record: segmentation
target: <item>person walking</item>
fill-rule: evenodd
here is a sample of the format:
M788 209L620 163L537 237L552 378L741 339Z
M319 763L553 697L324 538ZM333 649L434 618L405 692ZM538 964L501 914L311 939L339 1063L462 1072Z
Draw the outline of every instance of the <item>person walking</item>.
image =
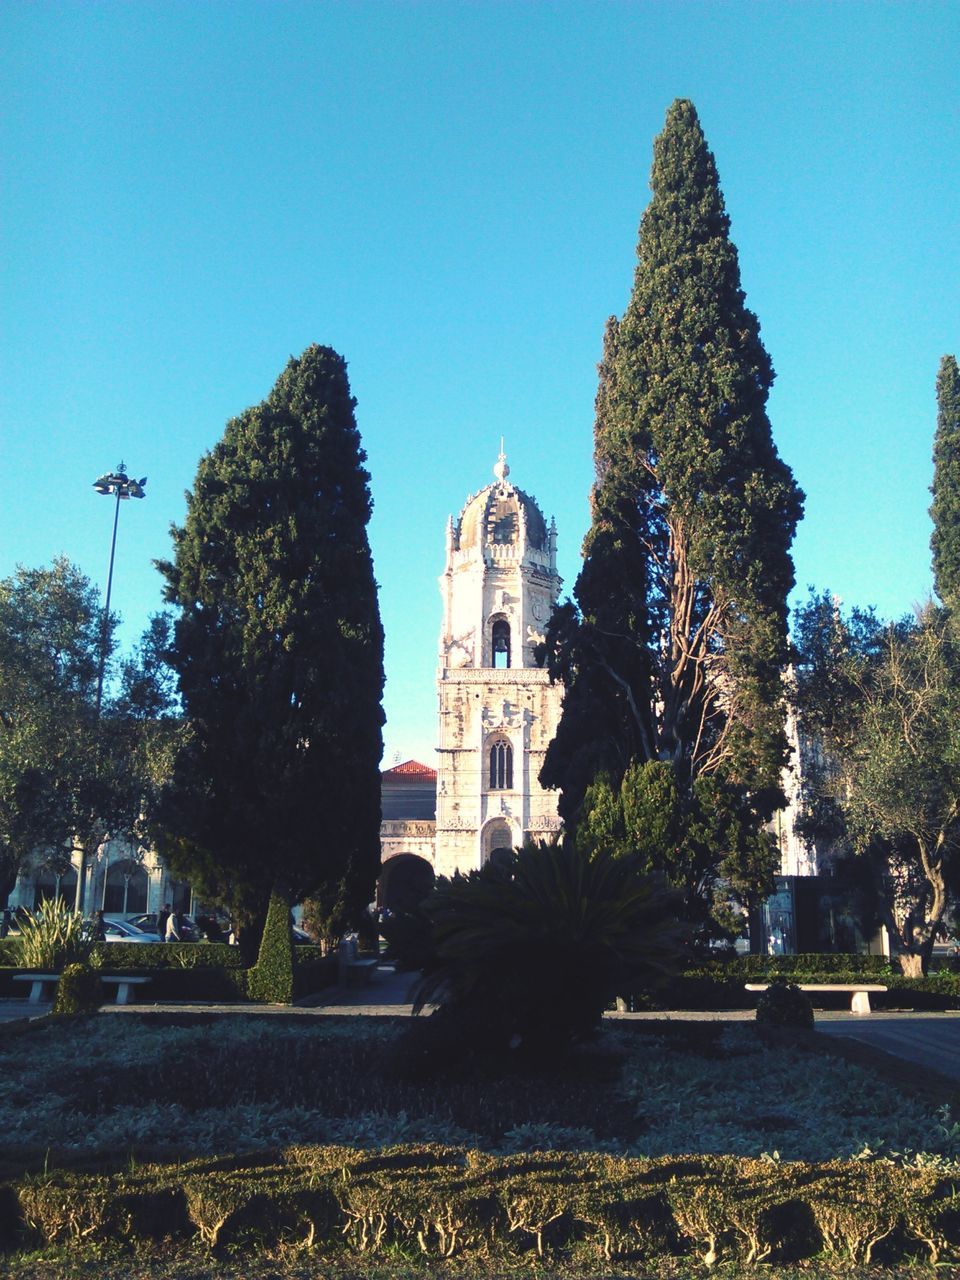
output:
M161 941L165 941L168 922L171 914L171 909L169 904L165 904L158 915L157 924L157 932Z
M175 911L169 915L166 924L165 941L169 943L173 943L181 941L182 931L182 919L179 912Z

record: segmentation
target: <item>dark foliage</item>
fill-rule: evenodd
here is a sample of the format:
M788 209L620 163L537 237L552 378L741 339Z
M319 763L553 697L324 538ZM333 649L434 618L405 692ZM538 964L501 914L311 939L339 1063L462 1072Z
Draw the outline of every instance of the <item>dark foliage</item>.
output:
M930 513L934 526L931 542L935 589L939 598L955 613L960 605L960 372L955 356L947 355L941 359L936 386L938 414L933 453L934 463L933 498Z
M248 963L253 960L270 892L278 882L290 902L316 895L332 901L343 888L348 914L360 911L371 898L379 864L379 763L382 747L383 640L367 534L371 500L344 360L329 348L313 346L289 363L266 400L228 423L223 440L200 462L184 525L173 530L175 559L160 564L168 600L179 608L172 654L191 734L158 807L156 829L160 846L175 870L213 900L229 905Z
M813 1008L809 997L797 985L778 978L760 996L757 1003L757 1022L768 1026L809 1029L814 1026L814 1017Z
M787 756L780 671L787 660L786 597L794 582L789 549L802 508L802 496L773 443L765 405L774 374L754 315L747 309L714 161L691 102L677 100L654 147L651 202L641 223L633 292L623 319L607 324L597 397L592 521L573 603L561 607L551 620L543 652L551 674L565 683L564 711L541 775L543 784L561 789L561 811L570 828L577 824L590 784L602 773L616 791L630 766L661 762L673 769L680 797L688 797L697 776L714 775L743 791L745 819L754 835L782 799L778 776ZM756 841L745 837L741 879L749 895L765 891L771 859L755 859Z
M651 878L643 875L636 860L599 852L585 858L569 840L561 845L531 845L466 876L440 879L421 909L432 923L435 956L416 994L415 1011L432 1001L440 1006L434 1017L450 1028L446 1034L464 1053L513 1051L531 1055L553 1054L595 1030L607 1001L621 990L654 986L679 967L681 934L674 919L672 898Z

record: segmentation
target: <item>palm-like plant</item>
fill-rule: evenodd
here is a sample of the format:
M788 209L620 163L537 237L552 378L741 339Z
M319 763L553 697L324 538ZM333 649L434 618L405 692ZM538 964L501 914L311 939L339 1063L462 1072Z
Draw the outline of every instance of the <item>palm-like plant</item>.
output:
M35 913L25 911L19 926L21 935L20 964L32 969L60 972L66 965L87 960L92 950L93 940L82 916L71 908L62 897L46 901Z
M456 1020L466 1041L495 1047L555 1049L594 1030L608 1001L619 992L657 986L678 969L681 938L670 895L654 880L642 874L635 859L599 851L586 858L569 840L559 845L534 844L466 876L441 879L421 908L432 922L435 956L416 990L415 1013L432 1001Z

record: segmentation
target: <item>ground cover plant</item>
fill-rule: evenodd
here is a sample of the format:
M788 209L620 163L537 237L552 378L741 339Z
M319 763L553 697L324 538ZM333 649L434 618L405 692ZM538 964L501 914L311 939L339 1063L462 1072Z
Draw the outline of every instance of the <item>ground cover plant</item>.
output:
M697 1153L818 1161L878 1154L929 1152L946 1158L960 1153L960 1135L951 1114L838 1056L814 1036L769 1040L748 1023L621 1022L551 1066L475 1059L457 1066L423 1059L421 1049L430 1020L285 1017L126 1014L37 1022L0 1043L0 1125L7 1157L0 1173L30 1167L32 1151L48 1161L59 1152L156 1154L162 1150L231 1154L296 1142L343 1143L366 1148L405 1142L463 1143L483 1150L570 1149L643 1157Z
M960 1186L960 1133L949 1110L838 1057L814 1035L766 1035L752 1024L633 1022L616 1024L547 1068L522 1059L426 1062L421 1052L429 1020L129 1014L53 1019L10 1028L0 1048L0 1218L8 1223L4 1248L32 1248L25 1269L71 1242L106 1251L119 1240L140 1243L145 1276L160 1275L168 1252L272 1250L281 1263L268 1275L288 1275L309 1246L340 1275L350 1256L405 1263L409 1277L426 1275L441 1257L511 1267L555 1266L557 1276L626 1275L628 1259L649 1258L651 1279L693 1274L670 1268L676 1256L709 1263L731 1257L785 1264L819 1252L853 1266L906 1256L949 1261L960 1234L954 1185Z

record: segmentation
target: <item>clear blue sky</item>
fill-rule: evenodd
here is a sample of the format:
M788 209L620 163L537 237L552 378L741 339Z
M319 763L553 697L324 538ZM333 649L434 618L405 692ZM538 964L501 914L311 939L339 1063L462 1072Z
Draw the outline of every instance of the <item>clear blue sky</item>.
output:
M943 353L960 353L960 4L951 3L616 3L30 3L8 0L0 12L0 240L0 458L0 576L66 552L94 581L105 583L112 511L90 482L124 458L134 476L148 475L147 500L122 508L113 601L131 641L161 601L152 559L166 554L200 455L217 441L228 418L266 395L289 356L318 341L347 357L376 500L371 535L387 640L387 757L432 759L444 520L489 479L503 433L514 480L558 520L562 574L572 588L587 520L595 368L605 319L626 306L654 139L675 96L693 99L719 167L746 291L779 375L769 404L776 442L809 496L795 551L798 584L828 586L847 601L900 615L930 591L928 496L936 369Z

